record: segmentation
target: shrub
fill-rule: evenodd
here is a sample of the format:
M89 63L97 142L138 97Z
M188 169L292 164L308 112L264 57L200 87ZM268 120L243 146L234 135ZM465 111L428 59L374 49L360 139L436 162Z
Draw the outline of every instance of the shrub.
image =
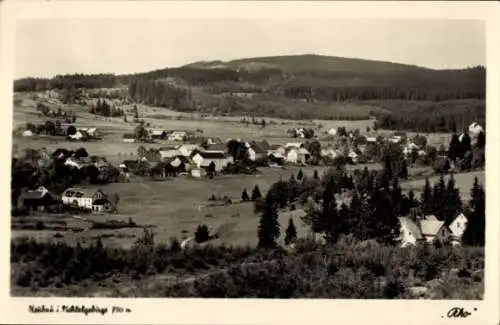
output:
M199 225L195 233L195 239L197 243L202 243L209 240L210 238L210 236L208 228L206 225Z

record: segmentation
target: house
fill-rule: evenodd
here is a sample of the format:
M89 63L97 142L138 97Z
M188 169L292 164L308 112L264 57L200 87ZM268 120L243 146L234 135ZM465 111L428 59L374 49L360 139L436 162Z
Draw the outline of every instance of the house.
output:
M25 137L30 137L34 135L32 131L30 130L26 130L21 134Z
M87 161L81 158L70 157L65 160L64 165L80 169L85 166L89 164Z
M30 190L22 192L18 200L19 205L23 206L30 210L44 210L48 207L52 206L58 203L58 201L55 196L50 193L45 187L41 186L34 190Z
M224 168L230 163L232 163L232 157L222 152L218 152L198 151L191 159L197 168L203 168L211 170L212 169L216 172L220 172Z
M353 163L357 163L358 161L359 156L358 153L355 152L355 150L350 150L347 156L351 159Z
M321 149L320 153L321 157L328 157L333 159L337 157L339 154L339 152L335 149L332 147L329 147Z
M395 135L389 138L389 140L390 142L395 143L400 143L402 139L402 137L397 135Z
M286 152L286 150L284 146L277 144L273 144L275 145L270 145L269 149L268 150L267 149L268 155L272 153L277 153L281 155L282 156L284 156Z
M376 143L377 142L377 138L375 137L366 137L366 142L372 143Z
M200 148L201 147L197 144L182 144L178 146L176 148L179 154L180 155L186 157L190 157L193 151Z
M166 131L162 130L151 130L150 133L152 139L157 140L163 140L167 139L168 136Z
M139 163L137 160L124 160L119 166L122 170L126 171L130 171L134 170L138 167Z
M70 135L68 135L68 138L72 140L83 141L89 139L89 135L86 131L78 129L74 134Z
M101 212L110 211L111 209L111 205L108 199L106 198L101 198L93 201L91 210L95 212Z
M148 162L155 163L160 162L162 159L162 157L159 149L151 148L145 153L144 159L145 158Z
M268 155L269 162L278 164L279 165L283 165L285 161L285 158L281 153L277 152L270 152Z
M288 148L285 158L286 161L290 163L304 164L308 160L310 159L310 154L308 150L304 148L300 147L301 148L291 147L289 150Z
M462 213L461 213L449 224L448 228L450 229L451 233L451 234L456 240L460 241L466 229L468 222L468 220L466 216Z
M400 235L398 239L401 247L414 246L423 241L424 238L420 229L418 225L411 219L407 217L399 217L400 227Z
M412 153L414 151L418 153L419 148L420 150L419 146L414 143L410 141L405 145L403 149L403 153L404 155L408 155Z
M187 132L185 131L174 131L168 136L168 140L173 141L183 141L185 140L187 136Z
M176 147L170 146L168 147L162 147L158 149L159 151L160 156L161 160L165 160L164 159L176 157L178 154L179 156L179 152Z
M78 134L78 130L79 131L86 134L88 137L92 137L93 138L98 136L98 132L96 127L92 127L90 128L78 128L77 131Z
M291 142L284 145L285 149L294 148L298 148L296 149L303 147L303 144L299 142Z
M134 134L124 134L122 140L124 142L130 143L134 143L135 141L135 139Z
M430 219L432 218L425 218L419 221L419 225L423 236L425 241L429 243L433 243L437 241L443 242L447 241L452 232L449 229L443 221L435 220Z
M106 194L100 190L96 190L79 188L68 188L63 192L62 196L62 200L63 204L68 205L73 207L77 207L86 209L91 210L95 210L94 204L100 202L99 200L108 198Z
M327 135L328 134L332 136L336 136L337 132L337 129L335 128L331 128L327 131Z
M245 143L245 145L247 149L247 154L249 159L253 161L260 160L266 157L267 156L267 152L263 145L254 141Z
M180 155L169 161L169 164L173 167L176 172L180 173L189 171L191 166L194 164L192 160L190 158L183 156Z

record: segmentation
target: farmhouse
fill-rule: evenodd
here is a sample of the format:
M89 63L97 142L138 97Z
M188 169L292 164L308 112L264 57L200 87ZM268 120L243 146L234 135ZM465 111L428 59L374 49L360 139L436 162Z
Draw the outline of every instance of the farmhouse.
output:
M420 220L420 228L425 241L429 243L433 243L436 241L442 241L442 242L446 241L448 237L451 233L448 228L445 226L443 221L423 219L424 220Z
M458 244L463 231L457 231L456 234L443 221L439 221L435 216L429 215L415 221L407 217L400 217L399 219L401 228L400 229L400 235L399 239L402 247L426 242L429 243L434 243L438 242L442 244L448 242L454 245ZM463 230L464 228L463 221L466 216L460 215L456 219L459 224L460 222Z
M58 201L55 196L50 193L45 187L41 186L35 190L30 190L22 192L18 200L18 204L27 208L33 210L37 209L42 211L49 207L58 203Z
M330 128L327 132L329 135L334 136L337 134L337 129L335 128Z
M187 132L185 131L174 131L168 136L168 140L173 141L184 141L187 137Z
M192 158L192 160L198 169L199 168L210 169L216 172L220 172L224 168L230 163L232 162L232 157L227 155L222 152L216 152L198 151Z
M323 157L328 157L333 159L337 157L339 154L339 153L335 148L331 147L329 147L321 149L320 155Z
M422 242L424 238L418 225L411 219L407 217L399 217L400 227L400 235L399 240L401 247L414 246Z
M84 141L89 139L89 134L84 130L78 129L74 134L70 135L68 135L68 138L72 140Z
M191 166L195 164L194 163L190 158L183 156L180 155L169 161L169 163L177 173L187 172L189 171Z
M134 143L135 141L135 139L134 134L124 134L122 140L124 142L130 143Z
M104 206L102 200L107 198L106 194L100 190L96 190L77 188L68 188L63 192L62 196L62 200L63 204L68 205L73 207L77 207L95 211L99 211Z

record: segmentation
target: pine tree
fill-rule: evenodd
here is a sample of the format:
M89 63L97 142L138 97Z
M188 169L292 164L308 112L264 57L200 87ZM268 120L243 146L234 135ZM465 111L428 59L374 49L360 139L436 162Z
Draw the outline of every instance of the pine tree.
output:
M463 157L463 154L461 154L461 147L459 138L457 134L453 134L452 138L449 145L449 151L448 156L454 163L458 157Z
M392 202L390 193L383 190L381 191L376 191L370 201L370 205L373 209L368 223L369 225L369 238L375 238L384 243L393 244L399 232L399 221L398 217L394 212L394 207Z
M313 178L316 180L320 180L319 179L318 171L316 170L314 170Z
M321 225L322 229L325 233L328 242L335 242L338 237L339 232L342 228L342 225L338 217L337 212L337 205L335 197L335 183L332 177L327 183L323 192L322 197L322 216Z
M293 222L293 220L291 217L289 220L288 226L286 230L285 243L285 245L288 245L294 242L296 242L295 241L297 237L297 233L296 228Z
M468 221L467 226L462 238L464 243L474 246L484 246L485 242L485 194L484 189L479 183L479 182L476 176L471 191L471 200L469 204L470 210L468 217Z
M444 221L445 219L445 211L447 202L445 200L446 185L445 183L444 176L442 173L437 184L435 184L433 190L433 198L434 204L433 213L439 220Z
M299 171L297 175L297 179L300 180L302 180L304 176L303 173L302 169L299 169Z
M258 185L255 185L254 190L253 188L251 199L252 201L256 201L256 200L261 198L262 196L260 191L260 187L259 189Z
M206 225L199 225L195 233L195 241L198 243L202 243L209 240L210 238L210 236L208 228Z
M462 209L462 204L459 189L455 187L455 179L452 173L447 184L443 198L444 208L444 219L447 224L452 221Z
M242 193L241 198L242 201L246 201L245 202L250 200L249 196L247 192L246 188L245 188Z
M398 176L403 179L407 179L408 177L408 171L407 160L403 158L402 160L401 158L399 174Z
M393 209L393 213L398 217L401 213L403 206L403 199L404 199L401 188L400 188L398 179L396 176L393 180L391 191L391 197Z
M265 248L271 248L276 246L276 241L279 237L280 233L280 228L278 220L278 208L277 203L271 192L267 193L264 203L263 212L261 215L258 230L258 240L259 238L258 246Z
M426 178L424 187L421 196L421 210L424 215L429 215L433 213L434 209L434 200L431 186L428 178Z

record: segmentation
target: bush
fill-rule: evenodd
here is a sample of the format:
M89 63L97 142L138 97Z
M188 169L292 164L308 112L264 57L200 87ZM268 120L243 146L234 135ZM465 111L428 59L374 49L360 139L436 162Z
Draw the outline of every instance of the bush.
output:
M206 225L199 225L195 233L195 239L197 243L202 243L209 240L210 238L210 236L208 228Z

